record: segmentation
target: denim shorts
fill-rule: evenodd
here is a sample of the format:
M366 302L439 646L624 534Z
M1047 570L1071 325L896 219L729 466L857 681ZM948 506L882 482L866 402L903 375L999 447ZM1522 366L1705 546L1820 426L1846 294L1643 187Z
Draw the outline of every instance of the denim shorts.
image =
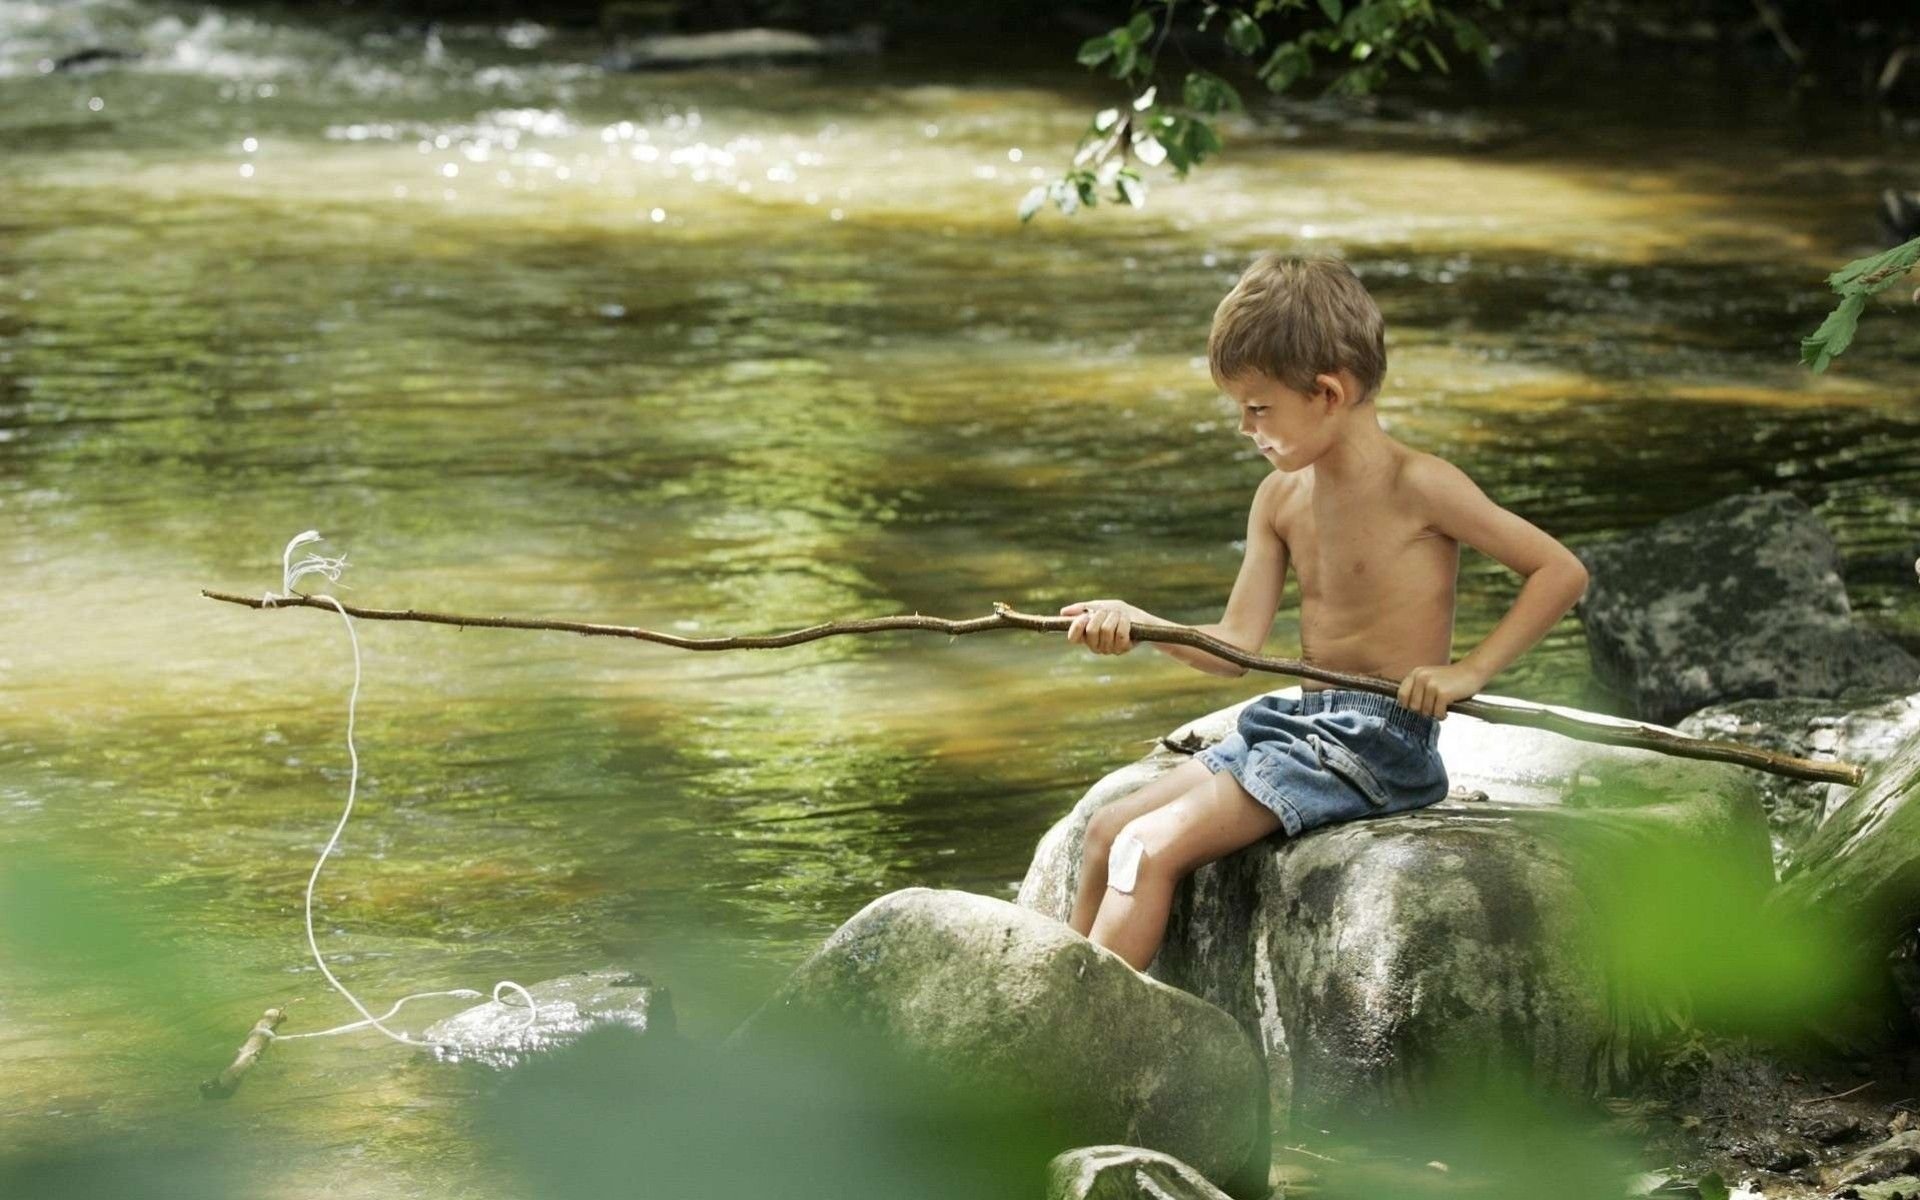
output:
M1436 803L1448 795L1448 775L1438 750L1439 722L1379 694L1342 689L1304 690L1301 696L1265 695L1242 709L1235 732L1195 756L1212 772L1227 769L1252 797L1279 816L1289 837L1328 824L1407 811Z

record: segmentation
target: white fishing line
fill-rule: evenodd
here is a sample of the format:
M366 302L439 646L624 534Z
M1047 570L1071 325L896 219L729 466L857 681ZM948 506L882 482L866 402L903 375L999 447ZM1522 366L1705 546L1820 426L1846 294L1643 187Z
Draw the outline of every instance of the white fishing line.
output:
M356 800L359 763L354 737L357 702L362 680L362 660L353 621L338 600L324 592L307 598L332 605L345 623L353 653L354 677L348 705L346 741L351 769L346 804L330 837L315 863L305 888L304 917L307 943L314 962L330 986L346 999L364 1019L329 1029L299 1034L268 1034L275 1041L335 1035L370 1026L392 1040L408 1045L432 1048L446 1043L412 1038L387 1027L384 1022L395 1015L403 1005L415 999L452 996L478 999L484 993L466 988L416 993L401 998L385 1013L376 1018L331 972L316 942L313 917L315 889L325 863L338 844L352 814ZM294 584L308 575L318 575L336 583L347 564L345 555L333 559L312 552L295 564L291 554L300 546L323 540L319 531L308 530L289 541L283 553L283 591L263 595L264 607L295 596ZM495 1002L505 1004L502 993L515 993L526 1003L527 1015L523 1029L532 1028L538 1019L537 1007L526 987L504 979L495 984L491 996Z

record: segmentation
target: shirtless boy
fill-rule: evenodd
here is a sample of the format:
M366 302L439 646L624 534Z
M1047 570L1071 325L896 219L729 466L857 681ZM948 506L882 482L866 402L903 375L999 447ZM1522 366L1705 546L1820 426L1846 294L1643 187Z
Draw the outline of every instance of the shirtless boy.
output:
M1386 366L1383 316L1358 279L1342 262L1266 255L1251 266L1217 308L1207 348L1214 381L1239 406L1239 429L1273 466L1251 501L1245 556L1221 621L1197 629L1258 654L1275 617L1290 564L1299 575L1301 659L1322 668L1400 681L1396 698L1304 682L1299 700L1267 695L1244 708L1234 734L1091 817L1071 926L1144 972L1158 952L1176 885L1187 873L1284 828L1290 838L1327 824L1423 807L1445 798L1448 778L1437 751L1438 721L1541 639L1584 593L1588 574L1574 554L1536 526L1495 504L1458 467L1398 442L1381 429L1374 401ZM1450 660L1459 544L1487 553L1526 579L1508 614L1460 661ZM1067 639L1108 655L1130 652L1133 621L1170 623L1124 601L1107 599L1066 604L1060 614L1075 616ZM1155 649L1209 674L1240 676L1246 669L1194 648L1154 642Z

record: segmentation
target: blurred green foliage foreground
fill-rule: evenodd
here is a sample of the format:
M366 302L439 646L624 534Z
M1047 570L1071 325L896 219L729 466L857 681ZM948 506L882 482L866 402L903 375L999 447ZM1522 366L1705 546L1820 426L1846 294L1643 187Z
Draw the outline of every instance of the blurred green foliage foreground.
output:
M837 1199L1039 1197L1048 1158L1069 1146L1045 1118L1001 1095L965 1094L913 1065L910 1047L889 1047L876 1031L815 1028L777 1053L735 1054L694 1041L608 1030L507 1074L424 1064L403 1049L367 1069L465 1071L481 1169L503 1196L712 1198L833 1196ZM234 1102L205 1106L192 1084L224 1062L242 1032L216 966L181 950L166 920L141 910L138 896L110 894L87 883L84 867L19 853L0 872L0 972L120 1013L100 1035L125 1043L129 1070L166 1076L149 1094L177 1098L97 1126L79 1115L55 1142L0 1142L0 1196L38 1200L250 1196L283 1167L287 1149L256 1137L246 1118L248 1100L277 1087L276 1062L303 1049L275 1047ZM1861 940L1810 914L1783 914L1767 904L1768 891L1718 862L1712 848L1683 841L1661 847L1600 834L1575 850L1604 931L1594 949L1611 963L1616 1015L1648 1005L1669 1015L1677 1028L1792 1041L1808 1026L1873 1008L1886 976ZM1290 1141L1310 1141L1316 1193L1325 1196L1425 1195L1619 1197L1629 1174L1646 1167L1595 1107L1538 1093L1492 1056L1424 1073L1394 1110L1353 1129L1284 1131L1274 1158L1286 1170ZM270 1194L304 1192L280 1174ZM366 1079L371 1104L381 1080Z

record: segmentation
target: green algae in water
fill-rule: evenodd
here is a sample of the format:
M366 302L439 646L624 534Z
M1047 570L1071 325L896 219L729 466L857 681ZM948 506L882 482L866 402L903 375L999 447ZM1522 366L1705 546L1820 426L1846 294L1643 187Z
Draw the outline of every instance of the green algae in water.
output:
M298 894L345 790L346 641L325 614L224 612L197 589L274 587L286 537L317 525L353 556L351 599L383 606L585 617L691 632L770 632L832 617L918 611L958 617L1118 594L1176 621L1215 620L1237 567L1246 506L1261 475L1198 365L1210 311L1249 255L1275 245L1345 253L1381 299L1395 340L1383 418L1398 437L1456 460L1496 499L1575 545L1752 487L1789 487L1835 528L1862 619L1913 644L1920 599L1890 563L1919 529L1910 380L1920 324L1877 313L1834 373L1810 380L1792 360L1827 271L1851 253L1836 214L1864 212L1899 151L1851 140L1816 162L1765 128L1729 140L1701 105L1644 161L1646 119L1595 105L1508 115L1516 130L1491 146L1420 122L1236 129L1234 156L1123 218L1017 227L1014 202L1084 123L1083 80L1064 60L1057 70L603 76L564 38L531 52L450 30L441 62L356 27L218 14L171 33L159 6L85 3L45 11L104 43L152 44L154 59L85 76L31 71L47 29L1 31L0 175L0 623L0 834L11 851L62 863L140 928L128 980L83 988L9 950L0 1117L10 1164L157 1131L266 1005L300 995L305 1029L346 1020L301 953ZM365 627L364 804L321 896L323 946L367 998L620 963L667 982L694 1037L722 1034L849 913L881 893L913 884L1010 895L1041 833L1095 779L1187 720L1277 682L1207 678L1152 655L1097 660L1040 639L842 639L774 654L701 656L547 636ZM216 1129L255 1186L264 1160L284 1193L509 1194L472 1123L476 1089L369 1038L279 1047ZM1602 710L1570 619L1488 690ZM1519 586L1497 563L1463 555L1456 653L1486 635ZM1291 596L1269 648L1287 653L1298 630Z

